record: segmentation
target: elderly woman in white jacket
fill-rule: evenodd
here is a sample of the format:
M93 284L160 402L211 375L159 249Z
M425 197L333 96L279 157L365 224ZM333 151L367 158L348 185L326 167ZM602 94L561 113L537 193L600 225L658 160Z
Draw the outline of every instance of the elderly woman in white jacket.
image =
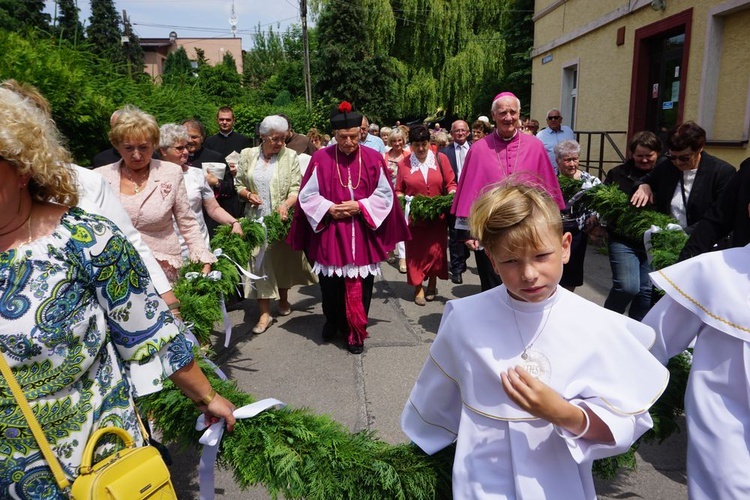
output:
M259 129L262 140L260 147L243 149L241 153L235 183L238 195L247 200L245 216L252 219L264 217L276 211L284 221L288 218L290 209L295 206L300 187L301 177L298 155L284 146L289 123L281 116L271 115L263 119ZM260 313L260 317L252 332L258 334L265 332L274 321L270 311L270 299L279 299L278 314L283 317L291 313L291 306L288 300L288 291L291 286L311 284L317 282L302 252L293 250L283 241L275 241L263 253L257 248L251 263L255 273L265 278L246 283L246 297L257 297Z

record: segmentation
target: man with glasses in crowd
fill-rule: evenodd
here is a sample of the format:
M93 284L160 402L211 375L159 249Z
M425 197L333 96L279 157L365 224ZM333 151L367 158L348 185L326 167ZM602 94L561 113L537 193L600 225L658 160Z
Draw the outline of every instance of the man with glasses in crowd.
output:
M568 140L575 140L575 136L573 130L569 127L562 125L562 116L560 110L556 108L551 108L547 114L547 127L536 134L536 137L542 141L556 173L560 173L556 160L554 152L554 147L559 143Z

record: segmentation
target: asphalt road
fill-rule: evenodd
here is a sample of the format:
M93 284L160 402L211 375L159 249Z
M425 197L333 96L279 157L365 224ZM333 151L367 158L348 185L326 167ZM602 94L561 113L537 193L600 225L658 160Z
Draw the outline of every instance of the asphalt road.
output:
M293 313L281 318L264 334L253 336L251 330L259 317L255 301L244 301L239 309L229 312L234 326L230 347L224 348L223 334L215 333L216 360L230 378L237 381L239 387L258 398L276 398L294 407L307 407L318 413L330 415L353 431L368 429L376 431L380 439L392 443L407 442L407 438L400 430L399 419L403 406L428 353L429 347L436 334L446 300L480 292L479 283L472 256L469 261L470 267L461 285L439 281L437 300L421 307L413 303L413 290L394 266L383 263L383 275L376 280L370 314L369 337L363 355L352 355L342 345L322 343L320 332L324 322L320 305L320 294L317 285L295 289L290 292ZM637 455L638 462L636 471L625 471L612 481L596 481L600 499L687 499L685 475L686 432L682 433L659 445L642 446ZM601 306L611 285L611 275L607 257L590 248L587 256L585 284L575 292ZM181 498L198 498L197 467L198 449L179 451L174 449L175 462L170 471ZM229 471L216 471L216 497L228 499L266 499L270 497L262 487L240 492Z

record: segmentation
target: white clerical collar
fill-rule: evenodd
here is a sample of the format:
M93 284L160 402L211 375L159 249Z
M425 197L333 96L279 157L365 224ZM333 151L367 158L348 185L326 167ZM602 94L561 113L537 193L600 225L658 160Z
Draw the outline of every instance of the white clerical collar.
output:
M230 136L232 134L233 130L228 133L224 133L220 131L219 132L220 134L226 138Z
M514 135L509 138L505 138L501 136L498 130L496 128L496 135L502 140L506 142L509 142L513 140L518 134L518 130L516 127L514 134Z

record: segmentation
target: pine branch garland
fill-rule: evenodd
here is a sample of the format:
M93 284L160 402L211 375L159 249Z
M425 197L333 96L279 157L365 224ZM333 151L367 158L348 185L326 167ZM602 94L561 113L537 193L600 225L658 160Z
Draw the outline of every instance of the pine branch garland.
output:
M373 432L350 433L344 426L326 416L319 416L306 409L268 410L252 419L238 421L233 433L225 433L218 457L218 464L231 470L238 485L243 489L260 484L264 485L273 497L317 499L350 498L379 500L383 498L416 499L450 498L450 483L453 449L449 448L433 456L426 455L414 445L390 445L378 440ZM196 445L200 434L192 428L200 413L170 381L166 381L161 392L139 399L139 406L160 431L165 442L174 442L187 446ZM239 407L254 402L252 397L238 390L234 382L220 380L213 375L209 375L213 387ZM212 374L208 366L203 366L205 373Z
M454 194L450 194L433 197L418 195L414 196L411 202L409 218L416 221L429 221L437 219L444 215L449 214L453 202ZM404 211L406 202L404 197L398 197Z
M231 296L240 281L240 274L234 263L220 256L212 269L221 272L220 280L212 280L202 276L190 280L185 277L187 273L196 272L200 274L203 266L199 263L191 262L182 267L180 277L173 286L174 293L181 302L180 312L185 322L192 324L192 331L202 345L208 344L215 324L223 319L220 305L222 298ZM282 221L280 215L276 212L263 218L263 223L243 218L239 219L245 238L231 232L232 227L225 225L219 226L211 242L211 249L221 249L222 253L241 265L247 264L254 249L266 243L271 244L286 237L291 224L292 210L286 221Z

